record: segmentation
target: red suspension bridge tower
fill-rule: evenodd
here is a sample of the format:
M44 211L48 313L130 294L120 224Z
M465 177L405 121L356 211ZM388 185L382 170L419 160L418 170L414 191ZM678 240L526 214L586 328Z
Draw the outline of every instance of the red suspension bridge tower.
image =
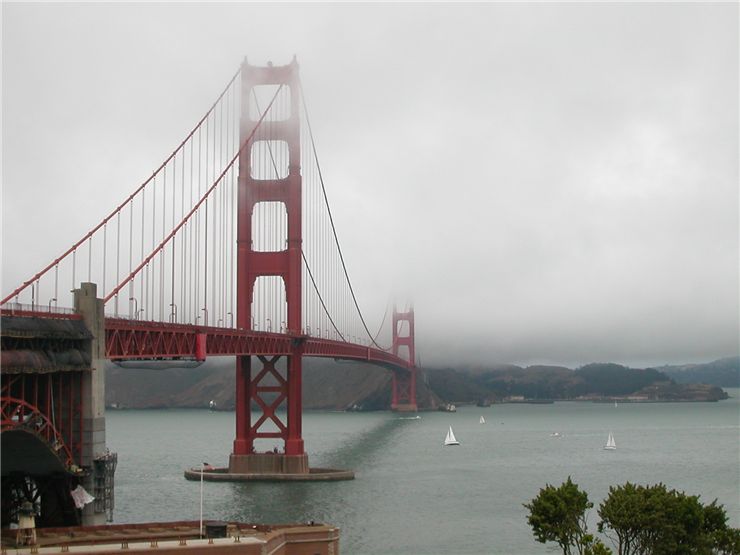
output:
M399 351L403 348L407 348L407 354L410 365L409 369L397 369L393 371L391 408L396 411L403 412L413 412L417 411L416 392L416 383L414 314L413 305L406 312L398 312L394 305L392 329L393 334L392 351L394 355L403 357Z
M286 473L308 473L308 462L302 439L302 285L301 281L302 223L302 181L300 171L300 89L298 85L298 65L295 58L291 64L283 66L256 67L244 62L241 73L242 85L240 144L246 144L239 156L237 237L237 320L239 328L251 330L255 287L257 279L275 275L282 280L287 304L287 320L286 333L294 337L290 354L286 356L238 356L236 368L236 437L229 465L230 473L262 472L269 470ZM287 214L287 243L283 250L257 251L252 234L256 205L264 202L282 203ZM289 96L289 112L284 119L274 122L270 136L265 136L260 127L256 133L251 132L257 123L250 115L249 100L254 88L260 86L275 86L287 89L283 94ZM274 178L268 178L253 171L252 158L257 149L271 152L281 149L287 153L287 175L283 176L276 166ZM254 441L259 438L283 439L284 449L280 457L255 453ZM282 421L276 410L283 401L287 401L287 422ZM262 415L253 424L251 420L251 403L262 410ZM287 367L286 378L280 372L278 366L282 361ZM261 429L268 425L273 429L266 431ZM271 401L262 396L270 393Z

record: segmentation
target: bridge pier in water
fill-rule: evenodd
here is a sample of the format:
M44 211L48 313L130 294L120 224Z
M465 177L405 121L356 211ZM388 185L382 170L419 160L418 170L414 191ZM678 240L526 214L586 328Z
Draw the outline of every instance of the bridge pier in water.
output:
M301 399L302 381L301 354L299 353L286 357L277 356L269 358L262 356L254 357L261 365L254 377L252 375L252 357L244 356L237 357L236 402L236 437L229 463L229 473L236 474L264 473L275 474L309 474L308 457L304 450L302 435L302 406ZM271 438L284 440L283 452L256 453L254 441L259 438ZM264 411L262 415L253 425L251 421L251 411L252 401ZM277 409L285 400L287 404L287 424L282 422L276 413ZM287 380L276 366L282 357L287 359ZM260 431L261 426L269 420L278 431ZM261 397L264 393L271 394L272 400Z

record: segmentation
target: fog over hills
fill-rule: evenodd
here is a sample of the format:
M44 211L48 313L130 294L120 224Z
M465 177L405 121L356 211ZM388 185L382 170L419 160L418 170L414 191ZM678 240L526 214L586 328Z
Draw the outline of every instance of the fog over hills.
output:
M3 2L3 124L2 283L7 293L58 257L147 179L200 119L246 56L253 65L300 63L301 95L310 114L324 184L349 275L370 330L379 329L388 301L414 302L417 352L426 367L511 361L524 365L555 363L575 367L594 361L615 361L634 367L703 362L739 353L739 210L738 2L258 2ZM44 293L41 304L56 296Z
M541 365L524 367L508 364L457 368L427 368L422 371L418 380L417 397L420 408L433 409L444 403L500 402L512 397L532 399L557 399L637 396L658 397L664 400L692 399L697 400L723 398L719 387L739 387L740 357L732 357L708 363L643 369L635 369L615 364L590 364L574 370L566 367ZM215 359L194 368L143 369L109 365L106 380L106 405L120 408L170 408L175 407L206 408L212 399L219 409L232 410L235 403L235 374L232 359ZM355 408L366 410L386 410L390 404L391 374L387 370L367 364L311 359L304 361L303 386L304 409L345 410ZM685 384L707 384L701 387Z
M721 387L725 387L740 388L740 357L728 357L705 364L696 364L665 366L657 367L657 370L667 375L678 383L705 383Z

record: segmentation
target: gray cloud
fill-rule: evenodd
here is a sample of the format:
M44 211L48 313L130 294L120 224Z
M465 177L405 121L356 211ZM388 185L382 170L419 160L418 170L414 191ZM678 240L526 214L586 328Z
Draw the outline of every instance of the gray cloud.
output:
M285 63L297 55L328 189L353 281L373 326L379 322L388 297L414 298L418 348L424 363L499 362L580 364L596 359L638 364L704 360L738 353L738 8L734 3L488 4L4 4L3 9L3 288L4 293L59 254L126 196L170 152L210 103L245 55L254 63Z

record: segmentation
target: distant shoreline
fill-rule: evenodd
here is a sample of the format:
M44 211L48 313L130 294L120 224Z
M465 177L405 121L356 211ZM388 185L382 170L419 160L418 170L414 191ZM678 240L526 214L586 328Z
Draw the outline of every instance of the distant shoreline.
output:
M643 400L637 399L581 399L577 398L555 399L532 399L499 401L482 407L470 402L455 402L457 406L488 408L498 405L518 404L535 405L551 404L565 402L609 404L616 402L618 404L648 404L671 403L714 403L735 397L729 395L723 399L647 399ZM211 409L207 406L163 406L138 407L120 406L105 406L106 410L113 411L142 410L204 410L210 412L235 412L234 407ZM358 412L393 412L389 409L365 410L356 410L324 408L303 409L307 412L333 412L337 413ZM441 412L437 408L419 408L418 412Z

